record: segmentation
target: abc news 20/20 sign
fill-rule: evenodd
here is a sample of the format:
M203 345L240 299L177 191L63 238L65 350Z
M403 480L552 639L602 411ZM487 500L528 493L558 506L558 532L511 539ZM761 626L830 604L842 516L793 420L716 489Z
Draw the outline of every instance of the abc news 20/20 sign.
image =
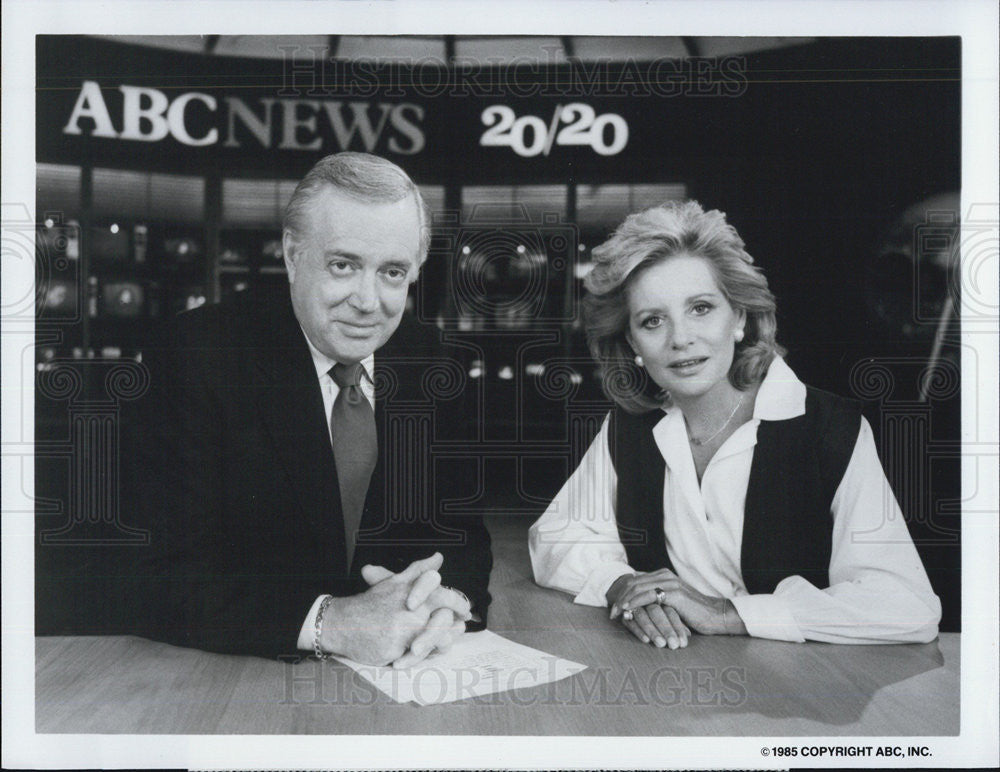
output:
M354 68L332 74L322 68L306 71L299 63L290 72L281 63L202 57L88 39L39 37L37 120L38 160L47 162L108 164L203 173L207 164L217 163L228 172L237 161L241 172L296 174L310 166L318 156L342 150L368 151L396 159L425 182L491 180L521 174L560 177L568 167L579 173L636 175L669 151L669 127L686 127L684 99L647 98L677 96L731 96L745 88L738 71L722 60L671 79L661 63L648 63L643 68L596 71L555 68L477 71L468 69L402 70L374 71L354 62ZM693 68L692 62L666 62L674 67Z
M220 114L220 99L204 92L186 92L172 99L164 92L153 88L127 85L119 86L121 109L116 121L97 81L84 81L62 133L70 135L155 143L170 137L188 147L222 146L237 149L250 140L265 149L314 151L332 143L339 150L361 148L371 153L384 143L389 153L414 156L427 145L423 125L427 110L421 105L408 102L393 103L361 101L260 98L252 105L240 97L228 96L221 98L221 119L194 132L189 126L188 113ZM488 127L479 138L480 147L508 147L520 157L548 156L554 146L583 146L607 157L620 153L628 143L628 124L621 115L614 113L597 114L590 104L574 102L566 105L556 103L550 122L534 115L517 116L514 109L506 105L491 105L481 112L482 123Z

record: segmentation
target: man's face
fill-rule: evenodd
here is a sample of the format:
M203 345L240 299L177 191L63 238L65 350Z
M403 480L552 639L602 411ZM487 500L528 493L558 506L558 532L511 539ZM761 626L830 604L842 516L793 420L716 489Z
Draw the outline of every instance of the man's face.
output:
M350 364L364 359L384 344L397 328L404 310L409 284L417 278L420 226L416 202L412 196L395 203L376 203L357 200L328 187L318 193L308 205L303 231L296 240L287 231L284 236L284 250L294 312L311 343L325 355L339 362Z

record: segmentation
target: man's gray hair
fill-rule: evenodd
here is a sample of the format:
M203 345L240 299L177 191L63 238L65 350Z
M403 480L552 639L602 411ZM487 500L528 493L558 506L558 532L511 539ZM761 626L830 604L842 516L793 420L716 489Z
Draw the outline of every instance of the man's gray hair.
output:
M328 186L358 200L375 203L395 203L412 195L417 205L420 231L418 260L421 265L426 258L430 240L430 214L418 187L400 167L388 160L371 154L354 152L342 152L325 157L315 164L296 187L284 211L283 229L297 240L304 233L305 219L309 204L315 196Z

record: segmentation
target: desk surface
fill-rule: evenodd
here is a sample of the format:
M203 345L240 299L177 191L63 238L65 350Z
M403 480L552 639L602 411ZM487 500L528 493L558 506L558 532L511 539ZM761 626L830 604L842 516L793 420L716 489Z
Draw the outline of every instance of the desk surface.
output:
M659 650L639 643L598 609L575 606L567 595L538 588L531 579L523 523L490 522L496 563L491 580L490 630L516 641L589 666L586 671L555 683L435 706L394 703L341 664L304 659L296 663L212 654L131 637L49 637L36 640L36 729L39 733L348 734L739 736L829 735L942 736L959 734L959 634L946 634L927 645L851 646L792 644L745 638L696 636L684 651Z

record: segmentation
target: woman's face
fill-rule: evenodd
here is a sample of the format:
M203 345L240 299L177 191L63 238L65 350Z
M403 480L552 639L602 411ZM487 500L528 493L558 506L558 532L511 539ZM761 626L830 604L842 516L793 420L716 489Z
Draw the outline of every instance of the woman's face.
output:
M734 357L736 331L743 328L745 318L742 312L735 311L721 292L710 264L705 258L685 254L671 257L645 270L634 279L627 293L629 320L627 338L636 353L641 355L650 377L676 400L696 398L725 383Z

